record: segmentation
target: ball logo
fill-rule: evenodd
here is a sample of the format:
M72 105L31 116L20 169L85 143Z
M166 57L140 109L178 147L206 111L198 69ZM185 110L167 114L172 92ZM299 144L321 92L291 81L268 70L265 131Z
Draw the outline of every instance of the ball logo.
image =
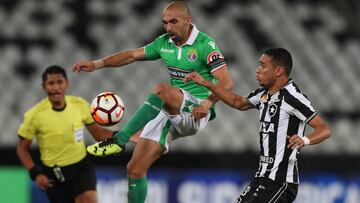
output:
M120 117L122 113L122 109L115 112L115 117L119 118Z
M123 118L124 114L124 110L125 110L123 101L122 100L119 96L111 92L105 92L98 94L92 101L90 108L90 112L92 117L93 117L94 121L101 125L106 126L111 126L119 122Z

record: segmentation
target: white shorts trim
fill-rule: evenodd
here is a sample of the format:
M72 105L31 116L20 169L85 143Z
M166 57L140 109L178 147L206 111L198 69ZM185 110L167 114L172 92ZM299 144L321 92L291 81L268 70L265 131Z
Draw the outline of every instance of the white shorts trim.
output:
M140 136L142 138L150 139L160 143L165 149L164 153L167 153L169 150L169 146L172 140L182 137L193 135L203 129L207 124L210 118L211 114L209 109L207 116L201 119L195 121L189 110L191 111L193 107L200 103L204 99L200 99L193 96L188 92L182 90L183 96L183 101L182 101L180 114L174 115L169 115L163 108L155 118L147 123L144 128Z

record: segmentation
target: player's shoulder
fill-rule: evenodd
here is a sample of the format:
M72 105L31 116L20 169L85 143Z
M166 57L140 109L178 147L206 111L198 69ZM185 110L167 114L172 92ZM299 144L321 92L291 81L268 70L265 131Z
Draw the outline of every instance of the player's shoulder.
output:
M288 83L285 85L283 89L286 90L287 93L291 94L298 93L302 94L302 92L296 83L291 79L289 79Z
M265 93L267 93L268 89L265 87L260 87L256 89L249 93L251 94L248 95L249 99L250 97L259 96L259 97Z
M36 115L38 113L46 110L52 107L51 106L49 99L48 101L48 98L45 98L43 99L27 110L24 115L27 116L32 117Z
M205 32L199 31L196 41L197 39L198 43L201 43L206 44L210 42L214 42L215 40L207 34Z
M290 79L288 83L283 89L283 93L285 98L290 97L294 97L298 99L307 99L308 101L308 97L304 94L296 83L291 79Z
M219 49L214 39L205 33L200 31L198 34L198 35L195 42L197 47L201 50L203 50L205 54L209 55L209 52L213 52L218 55Z

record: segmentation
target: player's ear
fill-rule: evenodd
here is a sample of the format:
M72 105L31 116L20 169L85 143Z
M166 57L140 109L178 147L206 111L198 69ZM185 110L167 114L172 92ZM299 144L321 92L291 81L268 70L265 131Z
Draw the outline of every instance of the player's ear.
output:
M285 70L286 71L285 69L286 68L282 66L278 66L276 70L276 74L278 77L284 74L286 74Z
M190 16L186 16L185 19L185 23L188 25L190 25L192 21L192 17Z

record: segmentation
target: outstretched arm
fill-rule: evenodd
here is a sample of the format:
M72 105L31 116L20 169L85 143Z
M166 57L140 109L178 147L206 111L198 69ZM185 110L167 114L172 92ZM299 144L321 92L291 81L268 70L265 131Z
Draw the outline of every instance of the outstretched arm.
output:
M184 78L184 82L191 80L200 85L207 87L212 93L231 107L240 110L246 110L252 108L253 106L248 100L247 98L233 93L232 92L225 89L221 86L215 85L209 81L205 80L201 75L196 72L193 72L189 74Z
M218 82L216 86L226 91L231 91L233 87L233 82L230 76L227 66L218 70L211 74L218 80ZM220 98L215 94L213 93L208 97L208 101L209 100L213 103L217 102Z
M102 59L92 61L90 60L86 60L80 61L74 64L72 68L73 73L74 72L79 72L83 71L87 72L91 72L97 69L99 69L105 67L117 67L129 64L139 60L145 60L146 58L145 52L143 47L131 50L120 52L117 53L109 56Z
M192 115L193 115L195 119L200 119L206 116L208 112L212 105L218 101L219 99L216 95L212 93L208 98L200 102L200 105L195 107L192 111ZM218 81L218 82L217 86L222 88L227 91L231 90L233 86L233 82L228 72L227 66L222 68L214 72L213 75Z

